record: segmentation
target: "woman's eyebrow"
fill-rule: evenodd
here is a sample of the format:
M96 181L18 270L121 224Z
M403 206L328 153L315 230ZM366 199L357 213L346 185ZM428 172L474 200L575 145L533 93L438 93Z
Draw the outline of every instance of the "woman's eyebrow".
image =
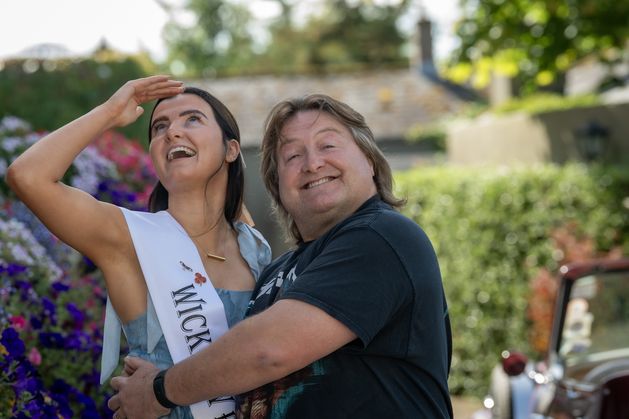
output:
M202 116L206 119L208 119L208 117L201 111L197 109L190 109L188 110L182 111L179 115L180 117L185 116L191 114L197 114Z

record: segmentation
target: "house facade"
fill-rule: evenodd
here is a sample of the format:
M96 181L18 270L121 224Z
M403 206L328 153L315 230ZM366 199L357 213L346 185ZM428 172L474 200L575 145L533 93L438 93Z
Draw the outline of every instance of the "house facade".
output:
M394 170L403 170L425 162L429 158L421 147L407 143L404 139L406 134L414 124L427 123L458 112L473 97L469 92L442 80L437 76L432 60L432 42L430 21L423 19L419 24L416 57L409 69L373 71L361 73L348 73L313 76L264 76L187 80L187 84L208 90L226 104L237 120L241 131L241 142L247 167L246 178L246 204L258 227L268 239L276 256L288 247L271 213L270 202L259 173L259 150L266 117L273 106L282 100L312 93L324 93L348 104L364 116L382 150Z

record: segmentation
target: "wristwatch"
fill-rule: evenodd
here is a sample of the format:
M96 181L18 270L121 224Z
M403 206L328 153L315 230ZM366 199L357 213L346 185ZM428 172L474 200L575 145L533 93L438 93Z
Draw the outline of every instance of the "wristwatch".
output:
M153 381L153 388L154 394L158 402L165 408L172 409L179 406L168 399L166 395L165 388L164 380L167 369L165 370L161 370L155 377Z

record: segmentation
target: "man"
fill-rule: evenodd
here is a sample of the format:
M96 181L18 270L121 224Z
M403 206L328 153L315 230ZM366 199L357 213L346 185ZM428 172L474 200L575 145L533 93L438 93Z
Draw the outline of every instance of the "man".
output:
M167 412L155 398L157 394L163 406L182 405L230 394L238 394L238 416L250 418L286 417L291 418L442 418L453 417L447 384L451 355L450 324L437 260L428 238L416 224L392 209L402 204L392 194L392 173L362 116L348 106L325 95L313 95L278 103L268 118L262 146L262 170L265 183L275 202L276 210L298 247L276 259L264 272L253 294L247 318L199 353L159 374L153 365L134 359L127 360L127 372L135 371L131 377L115 377L111 384L120 392L108 403L119 417L154 417Z

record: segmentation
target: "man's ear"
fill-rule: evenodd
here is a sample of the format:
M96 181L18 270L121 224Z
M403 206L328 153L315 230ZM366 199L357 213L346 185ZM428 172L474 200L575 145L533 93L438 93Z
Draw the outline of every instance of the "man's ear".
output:
M235 161L238 157L241 151L240 149L240 145L238 141L234 139L232 139L227 141L226 148L227 148L225 158L226 162L230 163Z

